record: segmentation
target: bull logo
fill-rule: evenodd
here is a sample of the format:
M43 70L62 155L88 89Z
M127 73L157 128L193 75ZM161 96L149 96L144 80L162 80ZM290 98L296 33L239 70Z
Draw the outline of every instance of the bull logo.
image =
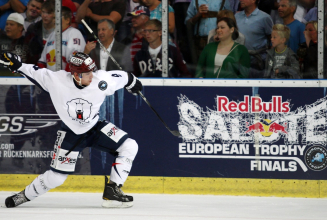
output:
M76 99L74 99L68 102L67 101L68 111L69 116L73 118L75 120L80 122L81 123L88 122L87 119L89 119L91 114L91 108L92 104L85 100L78 98Z
M52 50L48 53L46 55L46 59L47 65L51 66L55 65L56 62L55 49Z
M252 131L255 132L260 132L260 134L266 137L268 137L272 135L274 133L283 132L281 133L287 134L286 128L287 124L285 123L282 125L279 124L274 121L272 121L268 119L261 119L260 122L255 123L251 125L247 125L248 130L244 133L248 133Z

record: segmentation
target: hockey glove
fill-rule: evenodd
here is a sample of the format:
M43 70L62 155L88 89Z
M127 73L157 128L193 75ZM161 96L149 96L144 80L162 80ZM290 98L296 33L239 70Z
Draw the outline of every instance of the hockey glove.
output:
M139 81L137 77L135 77L132 73L128 73L128 82L125 87L129 93L132 93L134 95L138 95L138 92L142 90L143 87L141 82Z
M7 53L2 53L0 56L0 64L6 68L8 68L11 70L9 71L16 72L22 65L21 58L17 55L12 53L6 52Z

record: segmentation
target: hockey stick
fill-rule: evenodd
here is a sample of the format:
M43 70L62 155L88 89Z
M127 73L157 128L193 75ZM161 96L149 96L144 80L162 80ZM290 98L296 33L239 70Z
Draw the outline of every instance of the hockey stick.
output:
M157 112L148 101L142 93L141 91L138 91L138 93L147 104L157 116L161 121L164 125L173 135L178 137L181 136L180 132L177 130L170 130L170 129L166 123L164 121L159 115ZM122 70L121 66L118 63L114 58L104 46L100 41L99 39L93 31L87 24L84 20L83 18L81 21L91 34L92 34L104 51L106 51L109 56L119 69Z

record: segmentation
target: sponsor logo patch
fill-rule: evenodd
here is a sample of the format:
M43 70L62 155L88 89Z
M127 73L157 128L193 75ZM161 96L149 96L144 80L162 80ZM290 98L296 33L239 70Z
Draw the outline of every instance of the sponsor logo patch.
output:
M98 85L98 88L103 91L106 90L108 85L107 86L107 82L103 81L100 81Z
M326 168L327 164L327 151L324 147L317 145L310 147L307 151L305 155L305 161L308 167L312 170L316 171L320 171Z
M83 60L75 57L72 57L70 61L72 63L75 65L81 65L83 62Z
M127 133L118 128L113 124L112 123L108 123L106 126L101 129L101 133L102 132L106 135L112 140L116 143L118 143L120 139L124 137Z

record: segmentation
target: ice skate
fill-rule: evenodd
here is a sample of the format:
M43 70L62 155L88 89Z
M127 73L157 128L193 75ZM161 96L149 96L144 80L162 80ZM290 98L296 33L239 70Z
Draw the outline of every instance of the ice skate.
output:
M133 197L131 196L125 195L119 186L118 187L116 183L109 184L108 181L108 179L105 175L105 187L103 195L103 200L102 207L109 208L125 208L132 207L133 205Z
M6 207L9 208L15 207L24 203L30 201L30 200L26 198L25 194L25 190L22 191L12 196L6 198L5 203Z

